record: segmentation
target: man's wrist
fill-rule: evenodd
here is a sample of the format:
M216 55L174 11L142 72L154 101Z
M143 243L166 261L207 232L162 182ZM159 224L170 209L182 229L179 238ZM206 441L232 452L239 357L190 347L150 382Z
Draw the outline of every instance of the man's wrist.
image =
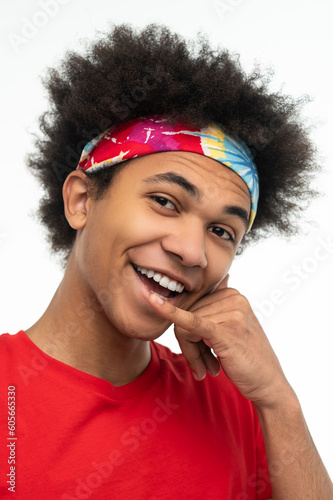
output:
M288 382L287 382L271 391L271 397L261 401L253 402L255 408L258 414L259 418L269 418L275 415L279 414L282 416L287 414L290 418L293 414L296 417L302 413L301 406L296 394Z

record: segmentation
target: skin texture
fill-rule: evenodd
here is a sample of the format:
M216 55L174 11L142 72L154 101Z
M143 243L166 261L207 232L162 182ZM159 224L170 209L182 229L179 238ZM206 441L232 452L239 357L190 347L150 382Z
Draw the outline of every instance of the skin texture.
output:
M149 345L146 341L158 338L172 323L154 311L148 301L150 293L137 276L131 263L175 274L188 290L177 296L177 307L188 309L218 285L228 272L246 228L246 223L237 215L223 214L225 207L231 205L238 207L250 215L250 196L246 185L238 175L214 160L194 153L182 152L165 152L138 158L121 170L104 199L94 201L89 195L88 179L82 171L72 172L65 181L63 192L66 218L71 226L77 230L77 238L62 282L45 314L27 333L39 347L63 362L119 385L134 379L145 369L150 359ZM172 171L184 177L201 190L201 199L194 199L178 185L167 183L145 184L146 177ZM59 349L54 349L56 332L65 332L69 322L80 326L77 335L70 335ZM157 196L165 198L164 205L156 200Z
M78 233L63 280L42 318L26 332L33 342L51 356L78 369L109 381L115 385L123 385L137 378L150 362L149 340L156 339L173 323L180 347L197 380L205 378L207 370L214 376L222 369L244 396L253 402L258 414L264 438L274 500L329 500L333 498L333 487L310 436L298 401L284 374L276 356L247 299L227 284L229 270L248 224L239 215L227 213L227 207L233 206L250 215L250 197L246 185L237 174L213 160L194 153L166 152L138 158L122 169L105 197L95 202L89 194L89 181L82 171L71 172L65 182L63 191L66 219ZM162 300L147 288L134 270L132 264L173 274L187 289L172 300ZM153 175L171 171L184 177L200 190L200 198L195 198L175 183L146 183L145 179Z

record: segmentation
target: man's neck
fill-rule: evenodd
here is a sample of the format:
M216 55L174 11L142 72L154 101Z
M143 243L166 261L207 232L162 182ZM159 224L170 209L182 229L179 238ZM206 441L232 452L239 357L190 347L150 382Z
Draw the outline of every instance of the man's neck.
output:
M68 265L63 279L43 316L30 328L25 331L28 337L45 353L62 362L79 370L110 382L116 386L127 384L137 378L145 369L149 363L151 355L149 342L142 340L131 338L117 331L109 321L101 307L83 292L84 289Z

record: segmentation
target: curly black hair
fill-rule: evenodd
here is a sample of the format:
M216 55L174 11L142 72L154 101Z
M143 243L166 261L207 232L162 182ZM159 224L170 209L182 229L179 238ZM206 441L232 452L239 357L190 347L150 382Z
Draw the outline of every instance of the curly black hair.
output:
M152 24L140 31L126 24L114 27L97 41L88 44L84 55L69 51L57 69L49 69L43 82L49 94L51 108L40 117L40 128L44 135L36 139L36 152L28 156L28 164L47 192L40 203L38 214L42 223L46 226L52 250L68 259L77 233L70 227L64 215L62 192L63 183L68 174L76 168L82 149L87 142L107 128L137 117L157 114L202 127L213 121L221 123L230 134L243 140L249 146L258 169L260 184L260 195L257 216L251 231L243 241L243 245L276 232L289 236L298 232L297 219L299 212L316 193L309 184L319 167L315 160L316 150L300 117L300 111L308 97L296 99L268 89L272 73L263 74L257 69L248 75L241 68L238 57L223 49L213 50L204 36L199 35L197 41L188 41L163 26ZM113 169L108 169L89 175L95 199L101 197L125 162Z

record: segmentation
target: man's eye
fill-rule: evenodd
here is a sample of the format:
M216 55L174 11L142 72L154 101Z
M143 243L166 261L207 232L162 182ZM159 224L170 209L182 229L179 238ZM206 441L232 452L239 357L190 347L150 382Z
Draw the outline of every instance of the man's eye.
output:
M171 209L175 209L175 204L166 198L158 196L153 196L152 199L153 199L160 205L166 208Z
M213 232L215 234L222 239L231 240L229 241L234 241L234 239L230 233L224 229L220 227L215 226L208 229Z

